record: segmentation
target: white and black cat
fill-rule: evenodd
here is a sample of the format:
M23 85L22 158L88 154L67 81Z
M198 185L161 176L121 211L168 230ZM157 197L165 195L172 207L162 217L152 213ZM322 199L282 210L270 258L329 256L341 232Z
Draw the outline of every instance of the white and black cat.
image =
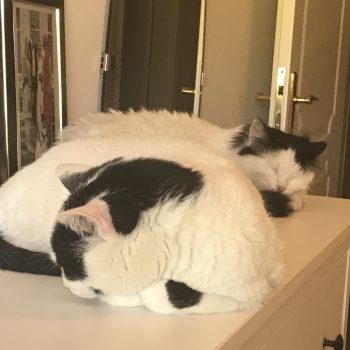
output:
M183 152L193 152L194 144L205 144L218 153L235 161L261 191L268 211L274 216L285 216L292 210L300 209L305 194L313 176L311 167L318 156L327 145L323 142L311 142L308 138L289 135L267 127L260 120L255 120L251 125L243 126L233 129L222 129L199 119L180 114L172 114L163 111L158 113L142 111L137 113L131 112L126 115L117 112L87 117L76 125L68 127L64 133L64 139L98 138L112 136L114 138L128 135L128 142L132 142L130 135L143 135L148 139L160 135L166 137L165 146L171 137L187 142L188 148ZM13 231L7 238L19 248L0 238L0 264L1 268L27 272L59 275L60 271L55 265L51 265L45 254L49 245L46 234L44 240L38 230L26 229L41 223L43 227L52 227L52 217L46 215L48 202L33 206L33 211L37 214L28 220L28 216L32 215L32 211L21 211L21 206L15 203L24 203L23 207L31 208L33 199L41 196L47 182L38 176L48 174L50 178L53 174L40 166L31 171L19 172L17 182L11 179L12 186L5 185L5 195L1 204L4 189L0 189L0 205L9 205L7 213L0 213L0 218L3 214L10 219L5 221L5 230L2 234L6 236L5 232ZM180 282L165 280L157 283L162 285L158 292L171 299L180 301L177 306L188 305L188 301L180 299L181 294L196 300L203 295ZM140 303L140 296L123 297L104 295L100 297L113 304ZM174 312L172 303L164 303L161 312ZM88 150L102 161L106 158L96 149ZM26 184L34 190L26 193L25 186L29 175L34 180ZM215 298L206 296L205 300L211 300L208 307L212 309ZM56 195L57 187L53 186L48 192L52 196ZM76 292L81 288L80 283L74 283L74 287ZM22 192L19 200L14 198L18 192ZM204 304L202 299L201 310L205 310ZM138 137L136 142L141 143L142 138ZM16 225L8 225L11 219ZM26 248L39 251L34 253ZM61 159L62 163L70 160L66 159ZM17 188L12 194L13 187Z
M168 111L150 111L142 110L137 112L131 111L125 113L114 111L86 116L66 128L63 133L63 141L96 137L118 137L122 135L146 135L150 137L162 135L207 145L216 152L234 161L254 184L261 193L264 199L266 208L272 216L286 216L291 212L302 208L307 191L314 176L313 168L319 155L323 152L327 145L325 141L313 142L307 137L289 134L266 126L261 120L255 119L250 125L243 125L230 129L224 129L196 117L191 117L185 113L172 113Z
M258 120L254 120L251 125L240 126L233 129L223 129L195 117L191 118L186 114L165 112L167 111L151 112L146 111L123 113L114 111L109 114L99 114L86 117L82 119L74 125L68 126L64 131L64 140L71 140L101 136L111 136L116 137L121 134L142 134L150 136L159 135L175 137L207 145L217 152L234 160L254 183L261 192L268 212L273 216L287 216L290 211L300 209L302 205L304 196L313 176L312 166L318 156L326 146L326 142L312 142L307 138L286 134L268 127ZM20 260L31 261L32 265L27 264L26 269L33 273L50 273L47 269L47 262L39 252L35 260L31 252L24 249L16 251L16 247L11 247L6 241L0 241L1 251L11 251L10 257L17 257L8 264L4 258L1 266L18 270L25 269ZM6 205L10 206L10 215L16 206L16 202L10 200ZM20 199L26 205L31 206L32 197ZM41 236L33 236L33 241L37 241L40 250ZM45 218L41 218L43 227L48 227L48 223ZM39 182L39 174L34 172L31 176ZM20 238L22 227L14 231ZM39 186L36 194L39 198L42 194ZM53 266L51 273L58 274L57 269ZM16 242L21 246L21 238Z
M13 176L0 188L0 229L3 239L18 247L49 254L62 269L64 282L75 294L84 297L97 296L108 303L120 305L135 305L141 303L156 312L168 313L213 312L237 310L263 301L281 278L283 270L280 254L281 247L258 192L234 164L204 145L172 137L149 137L145 135L121 135L117 138L99 137L62 143L52 148L38 160ZM5 253L0 256L0 266L4 267L3 260L11 257Z

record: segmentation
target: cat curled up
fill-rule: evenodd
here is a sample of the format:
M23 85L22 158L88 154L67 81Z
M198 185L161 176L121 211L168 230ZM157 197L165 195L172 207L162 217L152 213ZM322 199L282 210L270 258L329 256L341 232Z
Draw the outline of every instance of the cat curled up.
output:
M49 254L61 269L64 284L76 295L87 298L96 297L113 305L129 306L144 305L151 310L162 313L191 313L232 311L263 303L283 276L284 266L281 256L281 244L267 215L259 193L234 163L205 145L174 137L139 135L120 135L120 137L97 137L64 142L53 147L39 159L10 178L0 189L0 231L3 240L24 250L30 250ZM4 251L0 255L0 268L4 265L2 260L11 258Z
M162 111L150 111L142 110L138 112L131 111L126 113L113 111L86 116L66 128L63 133L63 141L95 137L118 137L125 134L146 135L150 137L162 135L207 145L215 152L234 161L262 194L266 208L272 216L287 216L290 212L300 210L303 205L308 190L314 176L314 166L318 157L327 146L326 142L312 142L308 137L288 134L267 126L259 119L255 119L251 124L243 125L230 129L224 129L196 117L191 117L185 113ZM191 153L191 148L186 151Z

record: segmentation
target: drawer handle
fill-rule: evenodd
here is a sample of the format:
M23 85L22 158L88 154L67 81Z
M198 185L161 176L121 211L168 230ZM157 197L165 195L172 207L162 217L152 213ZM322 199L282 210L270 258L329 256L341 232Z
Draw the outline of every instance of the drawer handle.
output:
M339 334L336 338L335 340L329 340L325 338L324 337L323 343L323 347L331 347L335 349L336 350L342 350L343 348L343 339L341 334Z

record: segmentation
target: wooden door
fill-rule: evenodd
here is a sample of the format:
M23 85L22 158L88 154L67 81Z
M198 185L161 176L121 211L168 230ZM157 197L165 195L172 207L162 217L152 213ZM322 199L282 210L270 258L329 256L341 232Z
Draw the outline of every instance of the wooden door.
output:
M321 158L316 176L311 193L323 195L336 196L340 193L341 171L344 160L342 156L345 140L344 123L346 82L348 62L349 0L280 0L277 18L274 63L274 72L271 91L270 125L278 126L283 130L292 132L296 134L308 134L313 140L327 140L328 146ZM306 99L297 101L297 97ZM292 83L294 78L294 89Z

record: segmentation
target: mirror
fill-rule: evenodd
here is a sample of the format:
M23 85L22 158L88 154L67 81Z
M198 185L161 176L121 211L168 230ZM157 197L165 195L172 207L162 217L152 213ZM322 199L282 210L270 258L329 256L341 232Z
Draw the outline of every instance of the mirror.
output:
M193 112L196 80L203 83L201 105L199 109L199 116L223 126L232 126L251 121L256 116L268 121L269 103L255 101L256 93L261 92L269 94L271 83L277 0L246 1L182 0L149 0L141 2L136 0L111 0L109 16L106 48L108 62L104 73L102 93L102 110L110 108L125 110L131 108L138 109L142 107L154 109L165 108L171 110ZM197 67L201 64L200 25L201 11L205 6L205 17L203 21L204 41L204 61L203 72Z
M103 67L107 70L103 88L103 109L110 107L122 110L146 108L151 109L166 108L170 110L193 112L198 50L201 5L205 1L197 0L146 0L141 2L136 0L112 0L110 4L109 23L107 38L107 50L109 63Z

